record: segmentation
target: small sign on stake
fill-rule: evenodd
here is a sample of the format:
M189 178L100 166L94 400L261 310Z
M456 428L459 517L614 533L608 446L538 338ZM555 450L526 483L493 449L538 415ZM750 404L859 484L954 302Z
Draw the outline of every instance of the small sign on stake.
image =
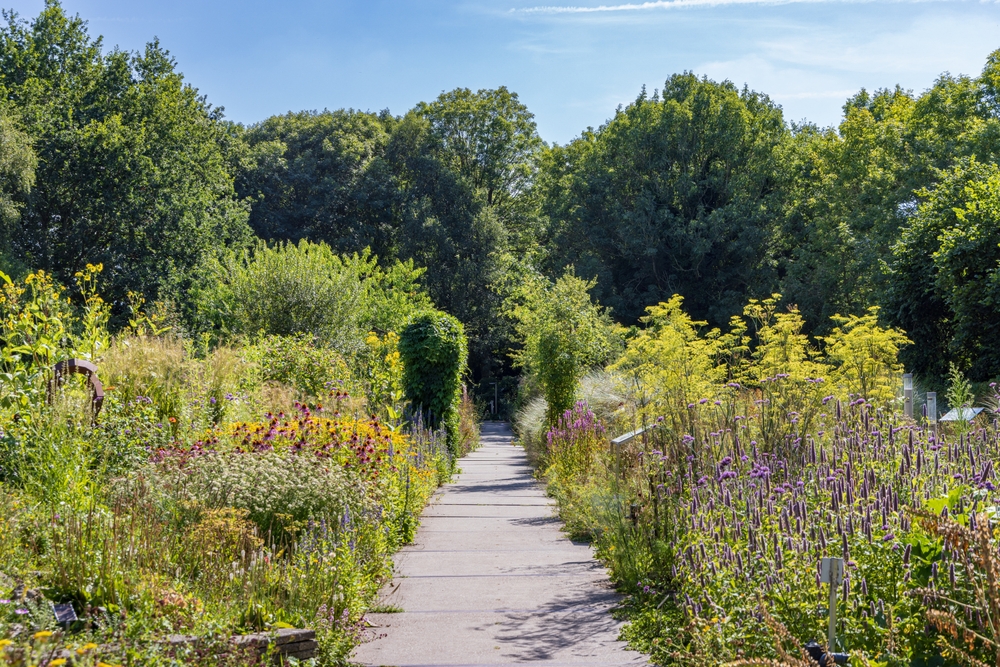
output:
M53 611L57 622L63 628L68 630L71 624L79 620L71 603L52 604Z
M837 603L837 593L838 587L843 581L844 569L844 562L842 558L824 557L821 561L821 583L830 584L829 605L828 647L827 652L831 654L835 651Z

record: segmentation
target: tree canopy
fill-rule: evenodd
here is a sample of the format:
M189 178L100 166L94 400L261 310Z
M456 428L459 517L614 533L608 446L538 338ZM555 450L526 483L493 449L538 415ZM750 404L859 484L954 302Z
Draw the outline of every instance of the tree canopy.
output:
M15 110L37 156L34 187L24 199L19 224L6 228L7 243L30 267L48 270L67 283L88 263L103 263L106 294L115 305L124 303L128 290L156 296L165 284L180 280L208 254L225 245L248 242L247 209L236 197L224 150L226 130L219 113L180 77L168 52L153 40L141 54L115 50L102 54L102 41L89 36L84 20L67 16L57 1L49 0L39 17L25 22L12 12L5 13L6 25L0 29L0 96Z
M252 274L269 258L293 266L292 255L367 258L400 290L387 292L385 316L344 314L344 321L369 322L376 330L402 330L404 294L417 295L459 319L468 338L470 376L475 382L513 374L523 341L510 304L539 278L557 284L571 265L593 299L621 325L638 326L650 307L679 295L693 320L724 329L748 300L781 293L780 308L800 313L803 333L829 336L841 317L877 317L880 325L900 327L915 342L901 351L906 367L929 378L944 378L953 363L974 382L1000 376L1000 359L988 346L1000 314L997 295L997 165L1000 158L1000 50L990 55L979 75L942 75L920 94L896 87L852 94L837 128L788 123L768 95L687 72L671 76L652 96L646 92L565 146L544 144L529 108L509 88L455 89L399 112L346 109L290 112L245 127L230 121L182 78L170 53L154 40L141 53L108 48L55 0L48 0L40 15L27 21L7 11L0 39L0 271L18 274L42 268L66 286L88 263L105 267L100 279L119 327L137 297L168 302L189 332L271 330L298 313L256 298L248 277L244 309L277 307L264 321L221 320L234 302L235 277ZM223 309L206 318L206 298Z

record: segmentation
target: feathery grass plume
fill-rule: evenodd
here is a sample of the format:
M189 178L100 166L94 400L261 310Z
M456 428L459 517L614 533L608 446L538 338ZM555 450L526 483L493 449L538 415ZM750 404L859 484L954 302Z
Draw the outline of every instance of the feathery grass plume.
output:
M910 593L929 608L926 613L928 622L938 633L937 643L943 657L958 663L977 667L992 664L1000 666L1000 562L990 523L990 516L984 512L969 512L967 527L952 517L921 510L912 512L926 531L942 539L945 552L951 554L952 565L960 565L948 579L940 578L937 585L917 588Z

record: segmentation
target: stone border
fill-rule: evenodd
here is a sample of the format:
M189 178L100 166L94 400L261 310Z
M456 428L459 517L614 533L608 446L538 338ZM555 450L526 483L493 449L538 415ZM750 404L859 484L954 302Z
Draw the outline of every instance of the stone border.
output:
M276 648L276 655L281 658L290 657L302 660L314 657L318 646L315 630L287 628L275 631L233 636L232 643L240 647L253 647L259 655L265 654L272 645ZM178 635L171 635L167 637L167 644L185 644L197 642L199 638L194 636Z

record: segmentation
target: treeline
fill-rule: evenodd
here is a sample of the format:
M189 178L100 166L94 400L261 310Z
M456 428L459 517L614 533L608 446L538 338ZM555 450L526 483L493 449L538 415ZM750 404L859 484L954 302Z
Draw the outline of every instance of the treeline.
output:
M168 53L155 41L141 54L104 49L82 22L51 1L37 18L25 22L9 12L0 35L0 169L3 269L45 269L66 282L89 262L105 265L104 289L119 319L126 317L129 292L170 303L191 333L210 333L225 323L199 314L198 299L224 251L253 249L256 239L325 242L337 253L372 252L384 266L403 259L427 270L419 279L434 303L462 320L469 336L471 373L477 381L508 373L515 334L510 314L520 286L542 276L556 278L571 264L580 278L597 280L593 294L624 325L634 325L647 307L680 294L692 316L722 327L751 298L779 292L800 310L814 333L824 333L832 314L860 314L878 304L884 324L901 327L915 343L902 351L906 367L930 379L942 376L953 361L977 381L1000 375L1000 352L991 344L1000 321L1000 50L991 55L979 77L943 75L920 96L898 88L859 93L847 101L839 128L790 124L767 95L681 73L565 146L545 145L526 106L509 90L453 90L402 115L347 110L289 113L246 127L233 123L183 81Z

